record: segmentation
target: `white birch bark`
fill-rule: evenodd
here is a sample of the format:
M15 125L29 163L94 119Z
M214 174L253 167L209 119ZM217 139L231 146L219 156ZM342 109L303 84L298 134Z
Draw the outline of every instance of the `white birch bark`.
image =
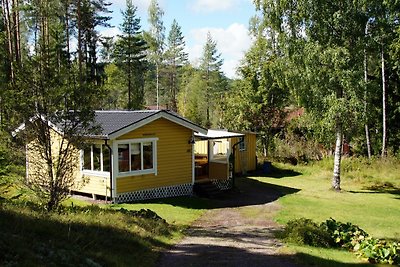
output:
M336 142L334 156L334 168L332 182L332 188L337 191L341 191L340 184L340 179L341 161L342 151L343 133L342 126L340 122L336 122Z
M386 148L387 133L386 116L386 92L387 88L386 87L385 70L385 67L384 50L382 45L381 51L381 55L382 79L382 152L381 157L385 157L387 153Z

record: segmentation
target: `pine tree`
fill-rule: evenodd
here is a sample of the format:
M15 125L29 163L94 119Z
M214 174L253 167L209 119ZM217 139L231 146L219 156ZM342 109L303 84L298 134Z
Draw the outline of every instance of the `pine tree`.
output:
M221 58L221 54L218 52L216 47L217 43L213 39L209 31L207 34L207 39L203 49L202 57L201 58L200 69L202 73L202 78L205 82L205 86L206 112L206 127L211 127L211 121L210 117L219 92L220 94L222 90L220 82L222 81L221 71L221 67L224 61Z
M127 109L141 109L144 101L144 83L145 63L144 61L146 48L146 43L141 34L140 18L136 17L137 8L132 4L132 0L127 0L127 9L122 13L123 17L123 22L120 26L122 33L118 38L116 42L114 56L117 66L122 69L126 76L128 97Z
M184 38L182 34L181 28L174 19L167 40L167 46L165 56L166 71L168 78L169 97L170 109L177 111L177 101L176 97L179 92L179 84L180 68L188 63L188 55L185 51L185 43Z

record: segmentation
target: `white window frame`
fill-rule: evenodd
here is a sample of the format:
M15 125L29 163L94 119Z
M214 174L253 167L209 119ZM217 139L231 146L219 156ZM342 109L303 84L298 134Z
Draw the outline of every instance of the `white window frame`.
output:
M114 150L116 154L116 161L115 168L117 176L118 177L124 177L141 175L148 174L152 174L157 175L157 144L158 138L142 138L140 139L133 139L119 140L115 142ZM139 143L140 144L141 154L141 170L138 170L122 172L119 171L118 145L123 144L128 145L129 147L129 169L131 169L131 144L137 144ZM150 142L152 143L153 155L153 168L151 169L143 169L143 143L148 143Z
M90 152L91 164L91 168L90 170L86 169L84 169L84 149L81 149L81 169L82 173L87 175L98 176L108 178L110 173L109 171L104 171L103 160L103 144L95 143L91 144L90 145ZM95 145L99 145L100 147L100 171L98 170L94 170L93 150L93 146ZM111 158L111 154L110 152L110 156Z

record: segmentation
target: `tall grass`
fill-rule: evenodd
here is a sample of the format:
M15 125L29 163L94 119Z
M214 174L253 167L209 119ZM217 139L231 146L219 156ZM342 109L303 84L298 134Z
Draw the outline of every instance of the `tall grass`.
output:
M129 212L100 208L96 206L88 206L82 207L70 206L51 213L45 212L37 205L27 202L13 202L2 199L0 203L0 261L0 266L152 266L156 262L158 255L157 251L167 248L171 239L179 233L178 229L161 219L138 216Z

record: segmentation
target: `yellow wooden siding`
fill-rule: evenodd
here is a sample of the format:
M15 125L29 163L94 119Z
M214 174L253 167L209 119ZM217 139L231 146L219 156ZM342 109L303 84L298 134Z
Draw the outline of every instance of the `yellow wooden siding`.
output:
M147 138L158 137L157 146L157 175L153 174L140 175L136 176L120 177L116 179L117 187L117 193L123 193L146 189L175 185L190 183L192 182L192 145L188 143L192 135L192 130L165 119L161 118L154 121L137 129L118 138L117 140Z
M110 181L109 177L102 177L91 175L85 175L87 174L82 175L79 171L79 173L77 177L77 182L73 189L74 191L92 194L104 196L110 196Z
M198 140L200 141L196 141L194 145L194 153L196 154L207 155L208 153L208 141L206 140Z
M223 180L228 179L228 164L224 163L210 162L209 165L209 179L218 179Z
M239 150L239 146L240 145L236 146L235 153L235 172L238 173L245 173L249 171L253 171L256 170L256 134L252 133L245 133L245 148L244 152ZM232 138L231 145L235 144L239 142L239 138Z
M72 174L75 179L74 184L71 189L72 191L101 195L105 196L106 192L106 186L109 187L109 177L102 177L91 175L87 175L83 176L81 169L81 153L79 149L73 147L72 152L72 158L75 166L71 170ZM45 173L47 169L46 165L39 155L37 149L38 147L35 141L32 141L27 144L28 175L28 179L35 179L36 176L42 173L46 174ZM62 136L54 130L51 130L51 137L52 153L54 156L55 161L62 141ZM109 188L107 194L110 195ZM64 146L67 144L64 142ZM68 140L63 140L65 142Z

